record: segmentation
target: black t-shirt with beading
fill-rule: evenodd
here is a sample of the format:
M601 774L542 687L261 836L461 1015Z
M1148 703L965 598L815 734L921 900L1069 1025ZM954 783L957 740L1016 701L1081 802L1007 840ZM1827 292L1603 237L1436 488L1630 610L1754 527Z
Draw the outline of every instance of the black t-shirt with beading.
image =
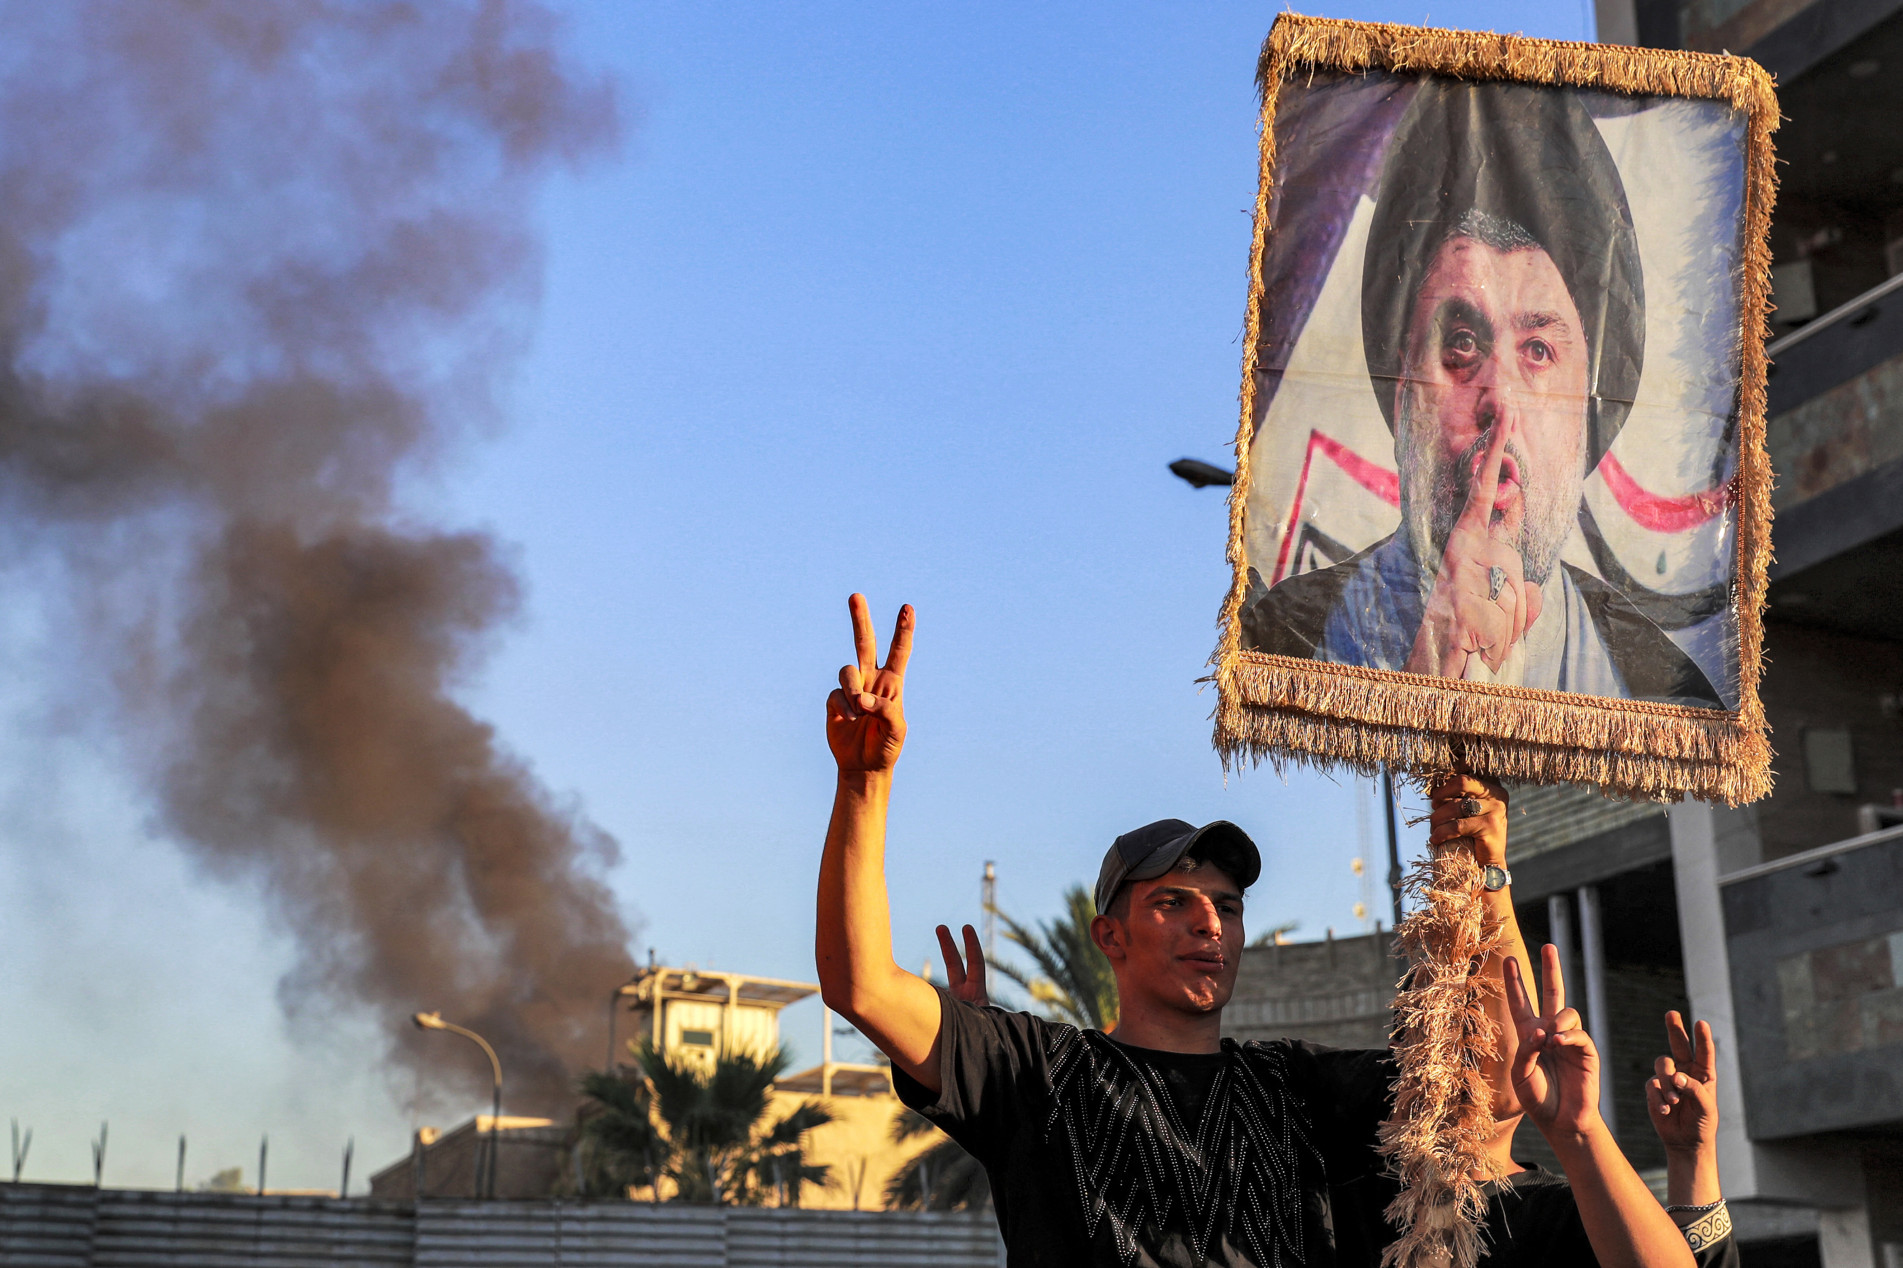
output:
M1120 1268L1333 1268L1337 1263L1329 1186L1349 1184L1377 1170L1376 1127L1390 1113L1395 1066L1388 1051L1342 1051L1297 1041L1239 1044L1227 1039L1217 1054L1178 1054L1132 1048L1100 1033L1005 1010L964 1005L941 990L940 1094L935 1096L896 1069L893 1081L902 1100L942 1128L986 1167L1011 1268L1067 1268L1102 1265Z

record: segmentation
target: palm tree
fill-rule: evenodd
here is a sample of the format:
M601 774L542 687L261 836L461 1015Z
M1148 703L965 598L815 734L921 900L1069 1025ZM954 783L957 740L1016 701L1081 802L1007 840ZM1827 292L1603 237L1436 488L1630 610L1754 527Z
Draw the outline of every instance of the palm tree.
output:
M1082 885L1072 885L1064 894L1065 914L1031 929L999 911L1007 938L1027 951L1036 965L1036 973L1001 960L994 967L1025 990L1053 1017L1086 1028L1111 1031L1119 1018L1116 985L1109 961L1090 938L1090 925L1096 913L1093 895Z
M648 1043L638 1053L637 1069L625 1076L596 1072L583 1077L582 1089L595 1104L582 1130L589 1145L583 1173L584 1192L618 1191L667 1179L675 1188L675 1201L757 1206L772 1198L782 1205L798 1206L804 1184L826 1184L829 1168L806 1163L803 1141L806 1132L832 1121L832 1115L817 1100L808 1100L771 1124L764 1123L771 1106L771 1087L790 1061L784 1047L765 1054L724 1051L710 1064L683 1057L662 1055Z
M625 1196L630 1188L652 1185L658 1175L667 1143L655 1125L650 1089L637 1070L625 1074L592 1070L580 1078L580 1089L589 1100L582 1123L576 1184L581 1196Z
M988 1176L976 1159L950 1138L944 1138L911 1158L888 1180L884 1193L887 1209L948 1211L982 1209L990 1205L991 1195ZM890 1134L893 1143L903 1143L935 1128L927 1118L904 1107L895 1115Z

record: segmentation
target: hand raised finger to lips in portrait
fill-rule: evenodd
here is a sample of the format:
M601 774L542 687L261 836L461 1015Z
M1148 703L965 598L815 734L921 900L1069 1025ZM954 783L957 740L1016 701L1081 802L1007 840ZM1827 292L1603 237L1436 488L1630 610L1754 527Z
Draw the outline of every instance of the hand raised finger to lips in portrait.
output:
M1464 675L1469 657L1477 655L1490 671L1498 672L1508 652L1537 617L1541 606L1536 587L1525 580L1522 560L1515 546L1492 535L1492 522L1510 427L1495 426L1474 476L1465 505L1448 538L1408 666L1409 671L1451 677Z

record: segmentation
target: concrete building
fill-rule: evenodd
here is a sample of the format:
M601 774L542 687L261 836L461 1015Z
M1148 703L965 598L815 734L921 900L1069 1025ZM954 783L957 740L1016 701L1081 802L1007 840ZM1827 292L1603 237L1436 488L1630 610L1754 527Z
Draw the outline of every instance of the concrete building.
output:
M1747 810L1619 805L1582 790L1525 790L1516 799L1510 851L1523 926L1567 946L1592 1030L1611 1051L1613 1116L1627 1151L1643 1161L1651 1148L1638 1094L1649 1059L1663 1048L1656 1014L1683 1004L1717 1030L1723 1091L1722 1174L1749 1261L1885 1268L1903 1261L1903 829L1903 698L1903 128L1903 0L1597 0L1599 35L1605 41L1747 54L1776 74L1785 121L1777 135L1780 188L1772 235L1775 298L1768 436L1778 486L1763 698L1777 751L1775 793Z
M711 1065L720 1050L769 1052L780 1046L779 1014L785 1007L817 993L818 985L739 974L650 964L616 992L610 1001L608 1054L618 1067L628 1069L634 1055L650 1042L667 1057ZM879 1209L887 1182L910 1157L935 1142L932 1134L897 1145L889 1137L900 1108L887 1067L833 1060L833 1013L822 1009L821 1063L776 1082L767 1121L777 1121L809 1099L822 1099L834 1120L808 1135L807 1160L831 1168L829 1185L805 1189L800 1204L818 1209ZM391 1164L371 1177L371 1197L391 1201L478 1197L479 1167L489 1145L490 1115L481 1115L447 1131L425 1126L416 1133L410 1155ZM496 1121L497 1198L545 1198L573 1192L577 1125L505 1116Z
M420 1195L426 1198L478 1198L491 1143L497 1160L495 1198L502 1199L541 1198L564 1190L573 1142L573 1131L546 1118L491 1116L484 1113L446 1132L430 1127L420 1128L413 1137L411 1154L385 1167L370 1177L370 1197L376 1201L413 1202Z

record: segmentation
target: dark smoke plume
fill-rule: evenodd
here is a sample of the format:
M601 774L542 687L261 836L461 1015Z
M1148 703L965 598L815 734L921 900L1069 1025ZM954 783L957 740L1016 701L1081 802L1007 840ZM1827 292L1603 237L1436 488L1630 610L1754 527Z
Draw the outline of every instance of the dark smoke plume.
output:
M531 204L544 177L613 144L617 115L610 87L569 64L550 15L519 0L63 0L0 4L8 37L0 51L0 519L13 554L53 560L82 619L70 644L76 680L109 683L128 754L143 764L163 826L218 875L261 881L300 948L299 967L279 990L287 1008L368 1007L385 1026L400 1061L426 1056L433 1082L458 1065L399 1022L415 1009L441 1009L502 1049L513 1107L554 1109L565 1101L572 1072L598 1056L604 1000L631 969L627 931L599 877L615 844L560 804L453 697L518 599L514 577L484 535L430 531L404 516L398 493L460 440L495 423L492 377L519 347L539 268Z

